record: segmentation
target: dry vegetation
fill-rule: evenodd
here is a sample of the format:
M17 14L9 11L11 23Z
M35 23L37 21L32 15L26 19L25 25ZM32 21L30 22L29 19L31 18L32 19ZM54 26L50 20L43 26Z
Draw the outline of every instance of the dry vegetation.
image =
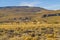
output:
M0 26L0 40L59 40L60 36L60 24L42 24L38 25L40 24L36 24L34 25L35 24L31 25L25 25L21 24L23 25L19 24L20 25L16 24L11 25L13 24L3 24L1 25Z
M60 10L52 11L54 10L47 10L42 8L36 7L31 7L33 8L29 7L4 7L6 8L1 8L0 11L0 40L60 40Z

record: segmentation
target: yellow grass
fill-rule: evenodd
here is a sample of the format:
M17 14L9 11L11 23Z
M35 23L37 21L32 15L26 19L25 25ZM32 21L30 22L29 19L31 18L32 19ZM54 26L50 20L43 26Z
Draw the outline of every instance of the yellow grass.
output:
M59 40L59 38L60 36L59 36L59 32L58 32L60 27L60 24L33 24L32 22L31 24L24 24L23 22L22 24L16 24L16 23L13 23L13 24L9 23L8 24L0 24L0 29L2 29L2 30L8 30L8 32L7 32L8 34L5 33L3 31L2 34L0 33L1 35L0 35L0 40L5 40L6 39L6 40L44 40L45 38L46 40ZM53 28L54 32L53 32L54 34L44 34L44 33L41 33L42 31L41 28ZM14 30L14 33L17 33L17 34L14 34L12 33L11 36L9 37L9 33L8 33L9 32L9 30ZM29 33L27 32L27 33L22 33L23 32L31 30L30 31L34 31L34 32L30 32ZM39 36L38 34L41 33L42 36ZM22 36L20 36L18 34L21 34ZM33 33L35 36L32 36ZM50 30L50 29L47 30L48 33L48 30ZM56 33L57 31L58 33ZM18 28L21 28L21 29ZM0 31L1 32L1 30ZM22 30L21 29L22 29ZM2 34L3 34L3 35ZM13 34L13 35L12 34ZM1 36L2 35L2 36ZM13 36L14 35L14 36ZM51 36L51 37L50 37Z
M44 18L46 17L42 18L42 16L45 14L56 14L60 13L60 10L53 11L43 10L39 12L32 12L34 13L30 12L20 12L18 13L17 11L13 11L17 9L12 9L2 10L4 9L0 10L0 40L60 40L60 16L54 16L52 17L53 16L49 17ZM18 18L27 18L25 17L29 17L30 20L30 18L32 19L28 22L20 21L21 19ZM25 11L25 10L20 9L20 10ZM6 23L4 22L8 21L8 23ZM13 19L16 18L16 20ZM28 15L28 13L29 13L29 14ZM34 23L34 21L35 21L35 22Z

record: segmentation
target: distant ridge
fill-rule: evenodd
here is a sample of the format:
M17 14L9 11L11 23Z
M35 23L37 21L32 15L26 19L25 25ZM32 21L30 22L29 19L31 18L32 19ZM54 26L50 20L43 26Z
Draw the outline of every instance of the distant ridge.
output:
M40 7L35 7L23 6L7 6L5 7L0 7L0 10L3 11L7 12L7 11L15 13L17 12L18 13L23 13L21 12L29 13L33 13L31 12L35 13L33 12L39 12L43 10L48 10Z
M0 7L0 9L9 8L35 8L42 9L46 10L46 9L38 7L34 7L26 6L6 6L4 7Z
M1 8L29 8L29 6L6 6L4 7L0 7Z

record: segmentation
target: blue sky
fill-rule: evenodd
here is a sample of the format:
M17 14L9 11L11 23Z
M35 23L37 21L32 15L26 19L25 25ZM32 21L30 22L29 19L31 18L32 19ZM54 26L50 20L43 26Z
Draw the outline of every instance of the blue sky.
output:
M60 9L60 0L0 0L0 7L9 6L33 6L42 7L46 9L55 10Z

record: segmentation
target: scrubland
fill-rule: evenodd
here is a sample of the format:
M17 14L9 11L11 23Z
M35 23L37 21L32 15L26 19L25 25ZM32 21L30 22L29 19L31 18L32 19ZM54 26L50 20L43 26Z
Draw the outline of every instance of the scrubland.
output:
M24 6L26 7L22 6L23 7L17 6L14 6L10 7L0 7L0 40L60 40L60 10L48 10L43 8L37 7L32 7Z
M60 40L59 37L60 39L60 24L18 24L14 23L12 24L8 23L10 24L0 24L0 40Z

